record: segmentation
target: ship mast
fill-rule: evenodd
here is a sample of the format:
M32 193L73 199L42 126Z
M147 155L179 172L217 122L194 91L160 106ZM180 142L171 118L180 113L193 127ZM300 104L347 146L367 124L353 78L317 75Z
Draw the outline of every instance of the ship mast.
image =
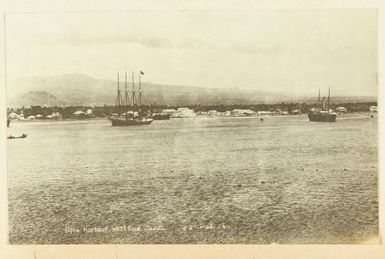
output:
M327 109L326 104L326 97L322 97L321 105L321 109L322 111L326 111L326 107Z
M141 107L142 102L141 97L142 99L142 95L141 82L141 77L142 71L140 71L139 74L139 107Z
M321 100L320 93L320 89L318 89L318 100L317 104L319 107Z
M116 106L118 106L119 112L121 112L121 95L119 83L119 70L117 73L117 91Z
M134 78L134 74L132 71L132 104L133 110L134 112L135 98L135 91Z
M125 71L125 96L124 100L126 109L129 103L128 95L127 80L127 71Z
M330 87L328 90L328 102L327 106L328 112L329 114L330 108Z

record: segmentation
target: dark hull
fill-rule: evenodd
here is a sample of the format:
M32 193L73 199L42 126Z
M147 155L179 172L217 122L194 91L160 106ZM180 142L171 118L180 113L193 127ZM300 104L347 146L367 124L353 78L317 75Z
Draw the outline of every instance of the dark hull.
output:
M155 114L151 117L155 120L169 120L170 118L170 114Z
M319 122L335 122L336 120L337 115L336 114L326 113L309 113L308 116L310 121Z
M152 123L153 120L151 119L144 119L146 120L138 119L128 119L114 118L110 118L113 127L114 126L129 126L146 125Z
M22 134L22 135L17 137L13 136L12 135L7 137L7 139L22 139L27 137L27 134Z

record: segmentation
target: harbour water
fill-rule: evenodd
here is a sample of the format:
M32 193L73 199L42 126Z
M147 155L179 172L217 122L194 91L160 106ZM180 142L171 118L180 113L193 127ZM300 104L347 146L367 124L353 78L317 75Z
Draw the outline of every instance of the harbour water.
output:
M26 139L8 140L8 154L9 235L11 244L29 244L104 243L111 244L152 243L236 243L241 244L294 243L298 244L319 243L359 243L378 235L377 119L369 116L338 118L336 123L309 122L307 116L266 117L262 122L259 118L195 118L158 121L146 126L114 127L106 120L13 123L8 131L29 134Z

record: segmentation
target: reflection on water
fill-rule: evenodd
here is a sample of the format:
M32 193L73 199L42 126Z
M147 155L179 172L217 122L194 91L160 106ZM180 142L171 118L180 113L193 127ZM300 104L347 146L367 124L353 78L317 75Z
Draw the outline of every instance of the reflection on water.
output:
M21 140L8 140L8 171L10 243L264 243L355 243L378 235L377 158L377 122L374 117L348 118L332 123L310 123L305 116L267 117L263 122L256 118L203 118L156 121L152 125L132 127L111 127L107 120L13 123L10 130L27 133L29 138Z

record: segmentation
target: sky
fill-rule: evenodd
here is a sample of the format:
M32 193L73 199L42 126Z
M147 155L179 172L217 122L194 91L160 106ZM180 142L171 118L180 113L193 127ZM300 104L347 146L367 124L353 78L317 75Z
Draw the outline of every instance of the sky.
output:
M325 92L329 86L334 94L377 96L377 11L373 9L322 9L276 10L231 10L157 11L54 13L32 13L8 14L6 18L6 35L7 75L10 80L26 76L46 76L73 73L81 73L97 78L115 80L117 70L144 71L143 81L166 84L197 86L211 88L232 88L289 93L300 95L318 94L318 88Z

